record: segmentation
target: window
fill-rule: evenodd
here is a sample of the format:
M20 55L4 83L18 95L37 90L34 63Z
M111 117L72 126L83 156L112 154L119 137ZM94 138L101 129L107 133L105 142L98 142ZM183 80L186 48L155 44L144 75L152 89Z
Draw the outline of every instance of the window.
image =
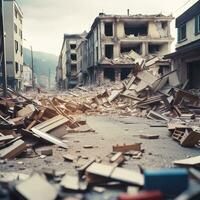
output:
M180 42L186 39L186 24L182 25L182 26L178 28L178 42Z
M14 26L15 33L17 33L17 25L15 23Z
M108 59L113 59L113 45L105 45L105 57L110 58Z
M76 44L70 44L70 48L72 49L76 49Z
M19 33L21 40L22 38L22 30L19 29Z
M77 61L77 55L75 54L71 54L71 60L73 61Z
M16 61L15 63L15 67L16 75L18 73L19 69L19 65Z
M107 23L105 23L105 36L113 36L113 23L111 22Z
M18 18L18 13L16 8L15 11L15 18Z
M195 17L195 35L200 34L200 15L199 15Z
M99 58L98 51L98 47L96 47L96 59L98 63Z
M22 44L20 49L21 57L23 54L23 48Z
M15 39L15 52L17 53L19 48L18 45L18 43Z

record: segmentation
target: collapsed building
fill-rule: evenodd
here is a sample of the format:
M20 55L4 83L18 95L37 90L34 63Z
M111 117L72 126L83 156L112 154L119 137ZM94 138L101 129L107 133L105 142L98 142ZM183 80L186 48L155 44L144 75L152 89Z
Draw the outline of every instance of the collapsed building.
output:
M56 76L57 86L61 89L65 89L72 88L76 86L78 82L78 77L81 72L81 69L79 64L78 66L77 50L76 50L79 43L83 40L84 40L86 34L85 32L81 34L65 34L64 37L63 43L60 54L58 64L56 71L57 72Z
M156 68L158 73L163 74L168 73L171 69L171 64L169 60L163 60L163 55L170 53L170 48L173 41L170 31L170 24L174 17L171 16L165 16L161 14L157 15L128 15L107 15L101 12L98 17L96 17L88 34L76 35L65 35L63 45L60 56L57 70L57 74L60 74L61 80L65 83L63 88L71 88L77 85L94 84L103 84L105 79L109 79L111 81L120 81L126 79L131 72L134 72L134 69L138 68L138 63L140 66L147 61L152 60L150 63L152 71Z
M143 58L150 59L154 56L162 58L162 56L170 52L170 47L173 40L171 36L170 29L170 23L173 18L172 16L156 15L107 15L101 12L98 17L95 19L90 31L86 37L88 41L88 70L90 79L90 83L98 82L102 83L105 77L113 81L119 81L125 79L131 71L136 63L133 61L138 58Z

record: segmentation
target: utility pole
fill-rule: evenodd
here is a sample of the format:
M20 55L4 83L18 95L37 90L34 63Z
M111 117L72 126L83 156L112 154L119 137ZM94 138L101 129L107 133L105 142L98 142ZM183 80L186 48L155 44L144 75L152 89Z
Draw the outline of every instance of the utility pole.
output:
M0 64L2 72L3 86L3 96L6 97L7 95L7 76L6 63L6 59L5 42L5 38L6 36L4 32L4 22L3 17L4 19L3 10L4 12L3 7L3 0L0 0Z
M35 85L34 74L34 66L33 57L33 53L32 44L31 46L31 63L32 67L31 65L32 69L32 85L33 89L35 89Z
M51 73L51 69L49 69L48 82L48 86L50 91L50 85L51 87L50 82L51 84L50 79Z

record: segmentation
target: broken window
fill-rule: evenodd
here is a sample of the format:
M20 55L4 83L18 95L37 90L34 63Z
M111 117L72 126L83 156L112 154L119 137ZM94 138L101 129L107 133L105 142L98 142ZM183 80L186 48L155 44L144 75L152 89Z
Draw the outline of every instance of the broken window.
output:
M105 57L110 58L108 59L113 59L113 45L105 45Z
M149 44L148 49L148 50L150 54L157 53L158 53L160 49L160 45L154 44Z
M77 65L75 64L71 64L71 73L72 75L76 75L77 73Z
M16 75L18 73L19 69L19 65L16 61L15 63L15 67Z
M128 53L133 50L135 52L141 55L142 53L141 43L137 44L122 44L121 46L121 50L120 48L121 53Z
M127 35L142 36L147 36L148 32L148 25L146 24L133 24L125 23L124 26L125 34Z
M182 26L178 28L178 42L182 42L181 41L186 39L186 24L183 24Z
M105 68L104 71L104 78L107 79L112 80L110 81L115 81L115 72L114 68Z
M113 23L111 22L106 22L105 25L105 36L113 36Z
M77 55L75 54L71 54L71 60L73 61L77 61Z
M70 44L70 48L72 49L76 49L76 44Z

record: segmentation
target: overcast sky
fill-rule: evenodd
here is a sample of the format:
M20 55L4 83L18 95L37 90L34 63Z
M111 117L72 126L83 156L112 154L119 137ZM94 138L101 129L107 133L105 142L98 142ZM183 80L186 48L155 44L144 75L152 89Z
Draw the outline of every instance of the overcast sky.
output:
M84 30L89 31L94 19L98 14L99 12L103 12L107 14L126 14L129 7L130 11L130 14L156 14L160 13L168 15L172 13L175 17L199 0L17 0L21 8L24 15L23 27L24 37L27 41L25 46L32 45L35 51L42 51L59 55L63 39L63 33L80 33L84 31ZM175 30L172 30L173 35L175 36Z

